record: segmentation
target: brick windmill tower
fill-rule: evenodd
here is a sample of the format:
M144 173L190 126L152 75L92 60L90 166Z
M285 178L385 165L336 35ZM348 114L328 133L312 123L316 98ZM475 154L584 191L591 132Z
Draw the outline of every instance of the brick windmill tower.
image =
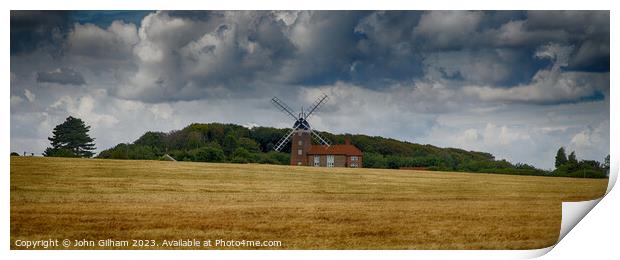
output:
M281 150L283 146L287 144L290 139L292 141L291 148L291 165L309 165L308 160L308 153L312 147L312 138L314 137L320 144L326 148L330 146L329 142L317 132L313 130L307 120L309 116L328 100L328 96L323 93L311 106L307 113L304 112L303 106L298 114L282 101L275 96L271 101L277 108L295 120L290 132L279 141L274 148L277 151Z

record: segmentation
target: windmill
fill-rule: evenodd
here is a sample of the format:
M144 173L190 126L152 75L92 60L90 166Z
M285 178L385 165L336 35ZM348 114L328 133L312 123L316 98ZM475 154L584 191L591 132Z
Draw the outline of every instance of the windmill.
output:
M307 165L306 153L310 148L312 138L316 139L320 144L326 147L330 147L330 143L309 125L308 119L318 108L326 103L329 98L326 94L323 94L313 102L310 109L305 112L303 106L301 108L301 112L297 113L285 103L276 97L272 98L271 102L281 111L294 120L291 130L275 145L274 150L279 151L292 139L291 150L291 165Z

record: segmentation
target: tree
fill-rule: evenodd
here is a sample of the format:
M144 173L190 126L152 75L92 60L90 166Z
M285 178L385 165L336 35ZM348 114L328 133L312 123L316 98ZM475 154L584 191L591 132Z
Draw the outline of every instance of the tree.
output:
M88 133L90 129L81 119L70 116L62 123L56 126L53 130L53 136L48 138L52 146L45 149L44 156L61 157L91 157L95 154L92 152L95 148L94 139L90 137Z
M363 162L363 166L367 168L386 168L387 166L386 160L385 160L384 156L378 153L374 153L370 152L371 153L365 153L364 156Z
M192 131L187 134L187 147L193 149L199 148L200 147L204 144L202 139L202 135L200 132L196 131Z
M575 151L573 151L569 154L568 158L568 162L566 163L567 167L567 172L570 173L577 171L579 168L579 163L576 156Z
M242 137L238 139L237 144L240 147L244 148L250 152L255 152L253 153L261 152L260 147L258 143L252 139L244 137Z
M164 142L165 134L160 132L154 132L148 131L150 132L147 132L134 142L134 144L149 146L153 148L161 149L164 148L165 144Z
M261 163L268 163L275 164L288 165L290 162L290 153L285 153L273 151L270 151L264 155L267 157L263 159Z
M555 167L558 168L563 165L567 163L568 160L567 159L564 147L560 147L557 152L555 159Z
M222 148L226 155L230 155L237 147L237 139L234 134L230 133L228 134L227 134L223 141L223 143Z
M211 162L220 162L224 161L225 157L223 152L221 148L213 146L207 146L189 151L192 156L192 161Z
M604 161L602 165L603 170L604 169L607 169L607 171L610 167L610 155L607 155L604 159Z
M235 150L232 155L232 161L230 162L237 163L246 163L251 162L251 154L244 148L240 147L236 149Z
M573 151L569 154L568 159L568 163L571 164L577 164L578 162L578 161L576 157L575 151Z

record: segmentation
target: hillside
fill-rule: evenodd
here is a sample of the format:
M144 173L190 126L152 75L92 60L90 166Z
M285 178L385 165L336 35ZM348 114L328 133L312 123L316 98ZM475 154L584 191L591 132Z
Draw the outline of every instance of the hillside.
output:
M182 129L166 133L160 132L148 132L130 144L119 144L112 148L103 151L96 157L110 159L137 159L157 160L167 153L177 160L184 161L249 163L281 164L285 165L289 164L290 145L281 152L272 151L274 146L289 130L269 127L254 127L250 129L239 125L231 124L212 123L204 124L194 123ZM546 175L550 173L526 164L513 164L504 160L496 160L492 154L488 153L452 148L442 148L431 145L425 145L376 136L353 134L348 136L353 144L361 149L364 153L364 167L371 168L398 168L421 167L430 170L460 171L536 175ZM320 133L333 143L344 143L345 135L337 135L326 132Z

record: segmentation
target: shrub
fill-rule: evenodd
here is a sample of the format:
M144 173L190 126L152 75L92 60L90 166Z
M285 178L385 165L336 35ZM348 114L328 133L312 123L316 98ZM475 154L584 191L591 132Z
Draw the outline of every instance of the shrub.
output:
M190 151L189 154L192 160L192 161L211 162L220 162L224 161L225 158L223 150L221 148L210 146L205 146L207 147L203 147L196 149Z

